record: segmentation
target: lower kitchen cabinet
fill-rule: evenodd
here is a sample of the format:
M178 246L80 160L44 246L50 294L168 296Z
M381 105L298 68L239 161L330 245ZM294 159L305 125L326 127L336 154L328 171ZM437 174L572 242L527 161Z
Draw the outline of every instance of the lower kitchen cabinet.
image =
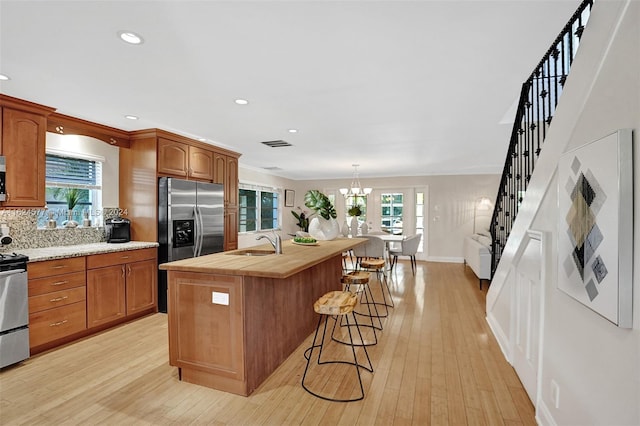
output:
M143 261L127 264L126 287L126 311L127 315L132 315L156 307L157 301L157 261L155 259L151 260Z
M157 251L156 247L28 263L29 324L30 346L32 355L78 339L136 317L157 311Z
M59 259L33 263L28 266L29 279L28 283L29 305L29 327L30 345L32 349L83 331L87 329L86 316L86 292L85 257L80 257L65 259Z
M126 313L126 301L125 265L117 265L87 271L87 322L89 328L97 326L117 320L125 317Z
M29 327L30 347L36 347L74 334L82 331L86 329L86 307L84 299L83 301L62 306L57 308L34 313L29 315Z
M157 271L156 248L87 256L87 324L90 328L113 322L146 311L154 310L157 302Z

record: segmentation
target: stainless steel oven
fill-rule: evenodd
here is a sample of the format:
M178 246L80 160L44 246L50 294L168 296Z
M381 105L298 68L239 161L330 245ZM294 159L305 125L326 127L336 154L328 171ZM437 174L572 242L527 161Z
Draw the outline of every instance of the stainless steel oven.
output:
M28 301L27 256L12 253L10 254L0 254L0 368L22 361L30 356L29 345L28 312Z

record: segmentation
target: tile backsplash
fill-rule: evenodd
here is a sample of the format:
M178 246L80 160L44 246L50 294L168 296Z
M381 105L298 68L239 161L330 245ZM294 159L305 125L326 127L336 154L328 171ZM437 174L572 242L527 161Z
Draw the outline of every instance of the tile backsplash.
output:
M0 252L11 252L23 249L39 248L93 243L106 241L104 233L104 228L96 226L88 227L64 228L60 227L53 229L37 229L38 213L42 210L34 209L6 209L0 211L0 224L4 224L8 225L10 233L9 234L13 240L11 244L0 247Z

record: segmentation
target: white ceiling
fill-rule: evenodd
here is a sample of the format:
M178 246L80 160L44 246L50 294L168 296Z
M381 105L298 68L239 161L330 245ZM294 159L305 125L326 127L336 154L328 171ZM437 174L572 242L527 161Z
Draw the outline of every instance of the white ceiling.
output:
M356 1L0 1L0 72L12 78L0 83L0 92L57 108L58 112L126 130L157 127L210 142L242 153L240 165L257 169L278 167L270 173L293 179L350 178L353 163L360 164L360 176L411 176L441 174L501 173L516 102L522 84L581 1L577 0ZM116 37L119 30L136 31L146 40L139 46L126 45ZM270 149L259 142L283 139L294 146ZM247 107L234 104L236 97L249 100ZM126 113L141 117L137 122L123 118ZM300 130L295 135L287 132L291 127Z

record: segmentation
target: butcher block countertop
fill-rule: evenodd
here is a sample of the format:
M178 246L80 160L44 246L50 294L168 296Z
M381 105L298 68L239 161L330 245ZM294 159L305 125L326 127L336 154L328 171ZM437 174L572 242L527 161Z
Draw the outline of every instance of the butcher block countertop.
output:
M322 262L367 241L365 238L339 238L329 241L318 241L317 245L302 245L296 244L291 240L282 241L282 254L278 255L274 254L263 256L252 256L233 254L245 252L251 250L273 251L273 247L269 244L262 245L192 258L161 264L160 269L164 270L242 276L266 277L271 278L286 278Z

